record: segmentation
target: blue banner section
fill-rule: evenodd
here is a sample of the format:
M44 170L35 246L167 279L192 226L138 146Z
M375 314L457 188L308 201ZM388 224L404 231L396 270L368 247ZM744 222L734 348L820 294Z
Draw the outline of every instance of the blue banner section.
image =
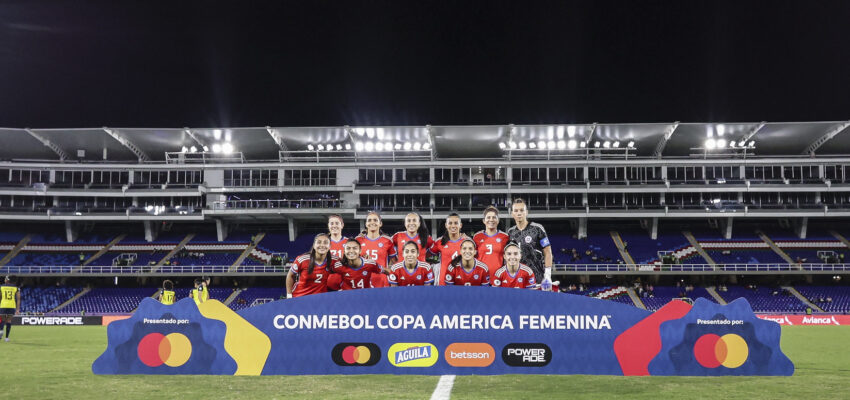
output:
M705 311L703 305L684 315L690 307L678 302L678 313L659 311L653 323L650 312L616 302L550 292L482 287L406 287L335 292L273 302L236 313L215 300L196 305L188 298L168 307L146 298L132 318L110 324L108 349L92 366L96 374L229 374L262 375L381 374L590 374L619 375L647 369L653 374L711 375L705 371L733 370L742 375L787 373L785 366L763 368L764 364L790 363L779 350L779 327L774 323L756 319L748 305L715 306L715 311ZM727 330L707 329L696 320L718 319L718 315L747 322L729 326ZM654 342L663 342L663 349L649 350ZM658 331L662 316L669 315Z

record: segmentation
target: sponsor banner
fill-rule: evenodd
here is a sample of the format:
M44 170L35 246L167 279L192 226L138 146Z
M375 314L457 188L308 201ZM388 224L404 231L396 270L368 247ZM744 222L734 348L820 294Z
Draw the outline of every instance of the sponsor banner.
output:
M15 316L13 319L13 325L59 326L71 326L94 325L102 325L102 316Z
M235 312L214 299L197 305L189 298L168 306L151 299L144 299L132 317L109 324L107 349L91 366L95 374L209 374L238 375L410 374L453 375L540 374L645 375L791 375L795 369L779 347L780 326L757 318L744 298L722 306L700 298L692 306L676 300L654 313L623 304L581 296L535 291L480 287L401 287L328 293L272 302Z
M777 323L781 325L850 325L850 315L816 314L814 315L758 315L759 318Z

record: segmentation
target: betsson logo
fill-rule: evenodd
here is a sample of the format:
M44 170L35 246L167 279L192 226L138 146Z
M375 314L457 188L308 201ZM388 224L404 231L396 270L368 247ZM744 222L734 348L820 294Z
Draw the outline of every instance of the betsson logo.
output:
M495 352L492 346L486 343L453 343L446 348L444 355L447 363L452 366L457 367L486 367L491 365L495 358Z

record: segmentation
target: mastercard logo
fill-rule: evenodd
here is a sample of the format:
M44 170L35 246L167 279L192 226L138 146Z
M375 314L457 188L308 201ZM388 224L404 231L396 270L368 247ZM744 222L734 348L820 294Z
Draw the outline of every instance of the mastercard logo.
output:
M707 334L698 338L694 345L694 356L698 363L704 367L709 368L715 368L722 366L729 368L735 368L739 367L745 363L749 355L749 348L745 340L740 336L736 334L727 334L720 336L713 334Z
M370 343L340 343L335 346L332 351L332 358L335 363L341 366L371 366L377 364L381 356L381 352L377 345Z
M170 367L177 367L186 363L190 358L192 351L192 346L190 340L184 335L180 333L172 333L165 335L158 333L150 333L142 338L137 348L137 353L140 360L146 365L150 367L157 367L164 364Z

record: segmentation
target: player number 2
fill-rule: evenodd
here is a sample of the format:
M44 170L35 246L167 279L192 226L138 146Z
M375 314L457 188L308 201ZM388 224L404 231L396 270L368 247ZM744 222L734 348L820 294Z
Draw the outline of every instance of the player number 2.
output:
M316 274L316 278L314 282L317 283L321 284L322 282L322 280L323 274Z

